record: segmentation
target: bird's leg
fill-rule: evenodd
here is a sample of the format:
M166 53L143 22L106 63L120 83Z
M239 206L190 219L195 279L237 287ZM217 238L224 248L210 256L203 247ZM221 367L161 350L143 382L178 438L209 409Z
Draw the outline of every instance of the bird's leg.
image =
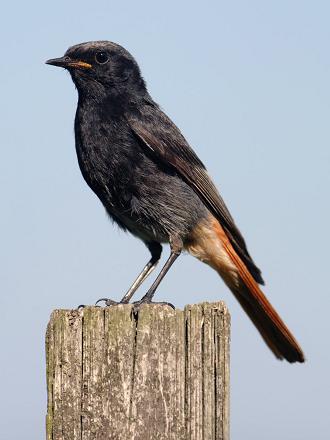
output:
M128 290L124 296L119 302L106 298L102 298L97 301L96 306L100 301L105 301L105 305L108 306L121 304L125 304L129 303L129 302L136 291L155 268L160 258L162 250L162 246L157 242L151 242L146 244L151 253L151 257L149 261L145 266L141 272Z
M174 262L182 252L183 245L182 241L180 237L171 237L170 242L171 253L168 259L154 282L151 286L147 293L143 296L141 300L135 303L134 304L134 311L137 311L140 305L147 303L152 303L152 299L158 286ZM158 303L161 304L168 305L174 308L173 304L167 303Z
M120 303L126 304L130 301L133 295L140 286L151 273L155 268L161 256L162 248L160 244L156 242L151 242L153 243L147 245L151 253L151 258L147 264L132 285L124 296L121 300Z

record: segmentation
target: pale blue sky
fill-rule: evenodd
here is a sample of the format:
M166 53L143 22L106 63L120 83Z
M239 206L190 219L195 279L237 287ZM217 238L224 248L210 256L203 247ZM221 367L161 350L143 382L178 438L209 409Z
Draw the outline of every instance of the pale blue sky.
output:
M46 59L61 56L69 45L89 40L108 39L123 45L136 57L153 97L176 122L208 168L246 238L250 251L263 272L266 283L265 291L303 346L307 357L306 365L291 365L275 360L215 272L188 256L181 257L159 288L157 299L170 301L180 307L187 303L225 299L232 314L231 385L231 439L276 440L314 440L329 438L329 381L330 361L329 338L329 239L330 137L329 130L330 86L329 40L330 3L325 1L221 1L199 2L170 0L163 2L59 1L6 2L1 12L1 140L0 187L2 208L0 217L1 243L0 257L1 271L1 357L0 438L6 440L35 440L44 438L44 422L46 407L44 335L49 315L54 308L71 308L81 303L93 303L98 297L109 296L119 299L148 258L148 252L138 240L117 230L110 223L101 205L80 176L74 149L73 122L77 96L68 73L43 64Z

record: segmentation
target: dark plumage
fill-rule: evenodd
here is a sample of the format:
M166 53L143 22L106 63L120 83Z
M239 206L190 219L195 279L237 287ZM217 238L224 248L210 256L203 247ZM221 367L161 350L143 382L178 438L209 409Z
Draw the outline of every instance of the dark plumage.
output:
M276 356L287 359L291 362L304 360L302 351L256 283L263 284L261 273L249 254L244 240L222 199L208 175L204 166L173 122L165 115L150 96L135 59L123 48L111 42L100 41L80 44L69 48L64 57L47 61L47 63L68 69L77 88L79 97L75 123L75 132L77 155L81 171L87 183L100 199L111 218L123 228L142 239L151 251L151 259L122 300L128 302L135 291L154 268L160 256L162 242L170 242L171 255L157 278L141 302L150 302L159 283L183 248L216 269L234 293Z

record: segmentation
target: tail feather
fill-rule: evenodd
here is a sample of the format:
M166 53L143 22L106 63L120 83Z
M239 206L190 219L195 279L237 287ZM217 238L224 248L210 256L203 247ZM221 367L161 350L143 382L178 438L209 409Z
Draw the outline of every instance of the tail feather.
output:
M270 312L275 310L270 304L267 309L261 307L259 301L255 299L254 295L243 285L239 290L232 289L234 295L253 323L258 330L265 342L277 358L281 360L284 359L291 363L298 362L304 362L304 355L300 347L281 319L281 318L274 320L274 317L270 317Z
M252 277L233 249L225 243L224 246L230 257L236 266L238 270L241 281L239 287L231 289L237 299L252 321L269 347L273 352L277 358L281 359L285 358L288 362L304 362L304 355L301 348L292 334Z
M197 226L191 235L190 240L186 246L189 252L211 266L220 274L258 330L266 343L271 350L278 359L286 359L289 363L298 362L304 362L304 355L302 350L292 334L266 297L243 262L235 251L219 222L214 217L208 222Z

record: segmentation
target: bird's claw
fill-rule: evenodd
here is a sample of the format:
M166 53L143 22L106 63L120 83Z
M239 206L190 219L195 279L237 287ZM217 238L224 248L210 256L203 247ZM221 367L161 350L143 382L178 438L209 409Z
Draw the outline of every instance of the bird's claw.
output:
M99 303L103 301L105 302L105 307L108 307L117 305L121 304L121 303L108 298L101 298L95 302L95 306L98 306L98 302Z

